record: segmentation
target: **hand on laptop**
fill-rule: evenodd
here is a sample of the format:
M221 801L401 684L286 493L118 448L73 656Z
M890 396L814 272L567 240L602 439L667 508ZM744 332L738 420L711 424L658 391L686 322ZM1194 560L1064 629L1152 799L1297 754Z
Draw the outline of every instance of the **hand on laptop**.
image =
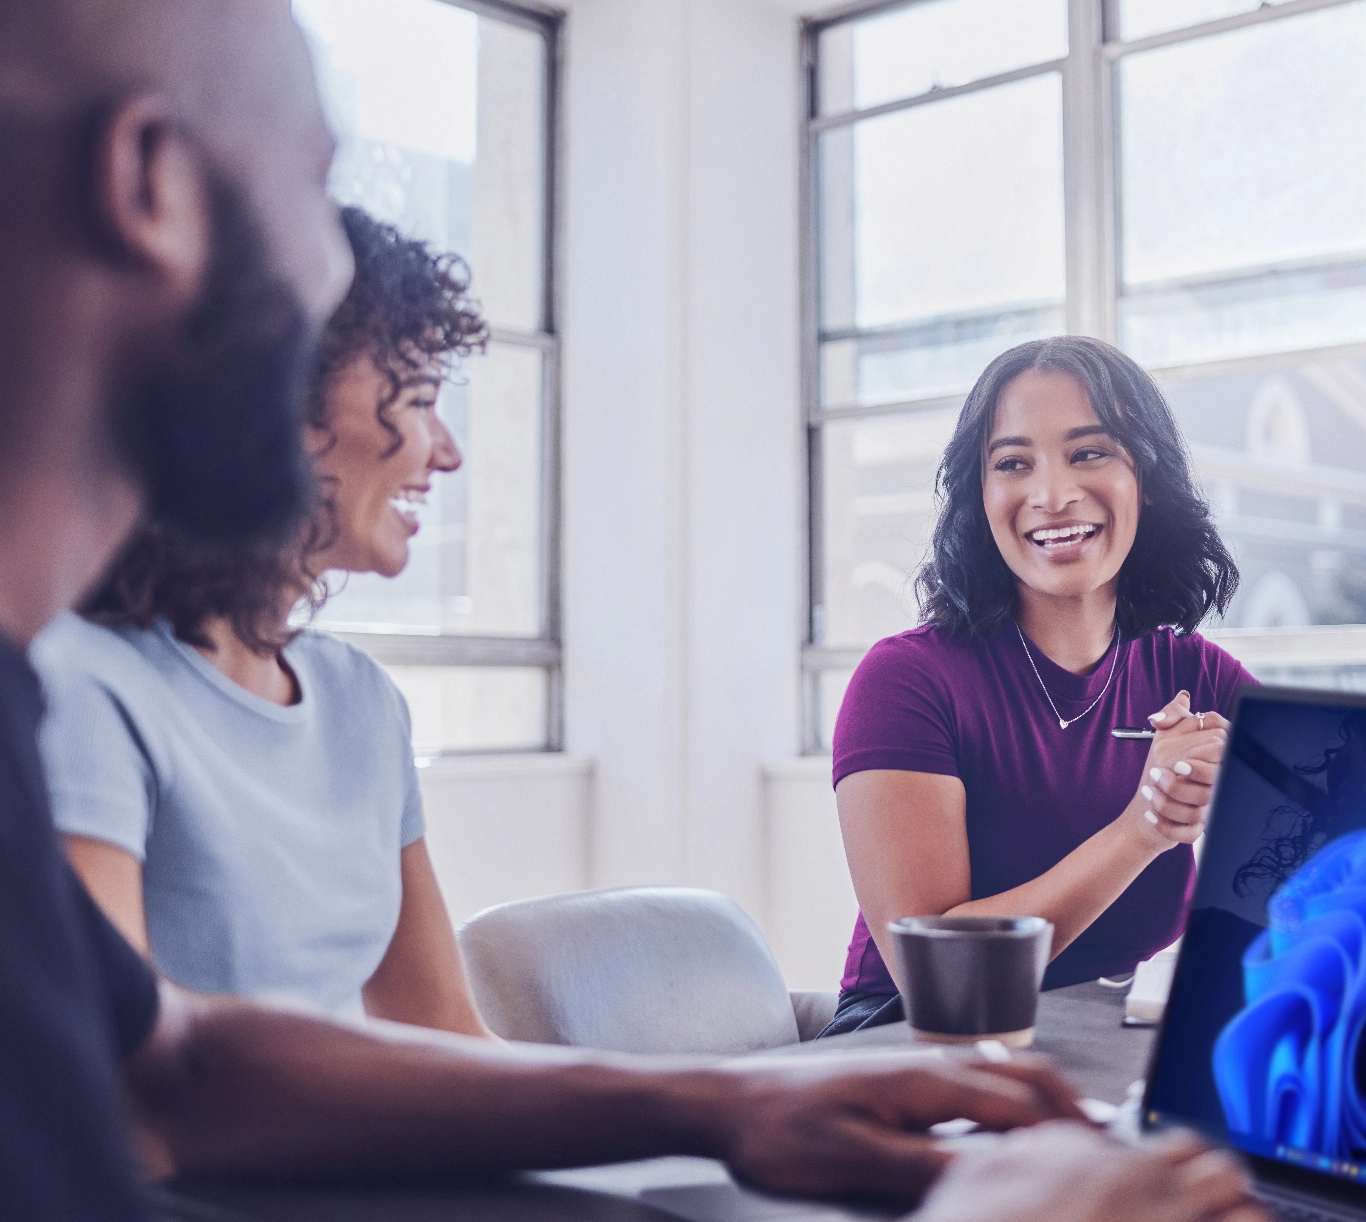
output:
M1053 1068L1028 1056L1005 1064L961 1060L863 1056L789 1059L769 1072L756 1073L753 1063L738 1070L746 1082L730 1106L734 1126L724 1157L738 1177L758 1187L785 1193L845 1197L918 1198L952 1157L940 1142L926 1133L931 1125L964 1117L996 1132L1055 1119L1084 1120L1073 1089Z
M1190 1136L1172 1136L1127 1147L1080 1125L1057 1123L1024 1130L956 1157L913 1221L918 1222L1271 1222L1267 1214L1252 1200L1249 1181L1233 1159Z
M1203 831L1212 789L1225 746L1229 722L1216 712L1191 712L1188 693L1184 691L1150 719L1157 732L1150 747L1136 803L1130 808L1139 811L1145 836L1154 847L1164 850L1178 843L1192 843Z

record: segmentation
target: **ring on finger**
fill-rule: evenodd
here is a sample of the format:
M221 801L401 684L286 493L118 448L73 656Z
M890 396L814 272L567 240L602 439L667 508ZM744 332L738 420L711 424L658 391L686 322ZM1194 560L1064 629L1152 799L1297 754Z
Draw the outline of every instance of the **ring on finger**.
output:
M1197 719L1199 731L1204 729L1206 713L1204 712L1198 712L1194 714Z

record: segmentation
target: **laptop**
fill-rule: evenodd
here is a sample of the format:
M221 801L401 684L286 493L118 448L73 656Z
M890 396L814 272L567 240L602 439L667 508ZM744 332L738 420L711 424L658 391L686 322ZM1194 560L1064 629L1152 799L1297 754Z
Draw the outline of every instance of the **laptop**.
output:
M1249 1158L1262 1198L1281 1218L1366 1220L1366 694L1249 687L1240 692L1210 814L1192 904L1163 1022L1154 1049L1141 1118L1146 1131L1187 1126L1240 1150Z

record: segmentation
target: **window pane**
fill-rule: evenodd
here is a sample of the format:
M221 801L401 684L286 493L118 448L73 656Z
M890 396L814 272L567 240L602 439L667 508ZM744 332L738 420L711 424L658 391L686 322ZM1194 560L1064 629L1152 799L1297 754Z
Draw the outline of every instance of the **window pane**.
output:
M407 700L411 717L415 755L432 755L447 751L502 749L543 749L546 745L547 674L537 668L417 667L393 666L385 668Z
M1190 26L1276 5L1284 0L1119 0L1119 36L1125 40L1135 40L1148 35Z
M817 643L837 647L862 646L915 625L918 613L912 585L914 575L925 556L936 516L933 495L934 474L959 413L955 408L824 425L819 436L823 510L822 603L815 610L814 636Z
M535 332L546 328L543 282L545 211L545 104L547 48L542 34L521 27L480 17L478 76L479 87L478 156L474 185L474 219L470 260L475 270L477 290L488 317L497 325Z
M1366 693L1366 666L1349 662L1342 663L1314 664L1309 661L1305 664L1278 666L1255 665L1248 668L1262 683L1300 687L1324 688ZM1224 648L1236 653L1238 643L1236 639L1217 642Z
M1316 270L1273 272L1234 281L1169 290L1131 294L1121 301L1121 345L1142 364L1155 368L1278 351L1292 351L1366 341L1366 262Z
M1066 0L946 0L920 0L914 4L860 20L833 26L822 32L819 43L820 109L823 114L843 112L967 83L1021 67L1065 57L1068 43Z
M474 14L440 0L294 0L294 11L310 38L323 97L340 145L331 180L332 193L343 203L356 203L409 233L466 256L475 271L475 291L494 324L535 331L543 327L545 41L538 33Z
M1122 259L1127 298L1121 303L1121 341L1139 360L1152 364L1209 359L1273 348L1294 348L1366 338L1366 276L1357 265L1366 263L1366 73L1366 5L1357 3L1128 57L1121 61Z
M411 543L409 564L396 579L370 574L352 576L319 616L319 626L348 629L535 637L541 628L542 356L537 349L492 343L486 355L471 357L442 395L439 409L466 460L455 474L434 476L428 505L420 511L421 529Z
M854 671L822 671L817 677L816 683L818 747L825 750L832 749L835 724L849 683Z
M1125 283L1132 285L1366 249L1366 74L1359 69L1366 56L1366 5L1358 3L1127 57L1121 63Z
M872 327L915 320L1034 307L1061 301L1064 288L1060 78L1050 75L879 117L824 134L820 149L823 320L827 328Z
M821 348L821 394L824 407L872 406L965 393L990 361L1007 349L1025 341L1059 334L1065 330L1065 310L1060 306L946 319L927 324L907 326L859 338L827 342Z
M1264 629L1366 621L1366 361L1329 360L1302 364L1264 372L1169 382L1163 386L1186 436L1221 532L1239 564L1243 580L1225 622L1229 628Z

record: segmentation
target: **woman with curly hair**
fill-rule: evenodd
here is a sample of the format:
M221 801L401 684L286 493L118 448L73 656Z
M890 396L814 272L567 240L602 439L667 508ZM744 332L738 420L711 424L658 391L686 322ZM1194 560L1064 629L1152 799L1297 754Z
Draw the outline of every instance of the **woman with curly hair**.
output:
M1194 875L1191 845L1201 831L1236 688L1251 678L1235 659L1193 631L1209 613L1227 608L1238 574L1194 485L1177 424L1154 381L1127 356L1097 339L1060 337L1023 344L992 361L969 394L939 469L940 508L930 556L917 578L924 625L874 645L847 688L834 736L834 783L846 852L860 908L831 1034L901 1018L886 924L908 915L1038 915L1055 930L1045 988L1125 974L1180 935ZM1151 725L1152 740L1114 737L1112 728Z
M394 575L402 571L432 477L457 469L462 458L435 408L451 360L482 349L487 329L469 295L468 269L353 208L341 212L357 265L353 287L325 330L304 431L315 469L315 508L302 532L278 547L249 551L191 546L153 524L139 533L81 612L58 621L34 647L51 706L43 741L57 823L77 872L122 932L171 979L202 992L289 996L334 1012L370 1015L470 1034L489 1034L473 1004L427 850L406 703L381 668L362 652L326 633L290 628L295 609L321 605L328 569Z

